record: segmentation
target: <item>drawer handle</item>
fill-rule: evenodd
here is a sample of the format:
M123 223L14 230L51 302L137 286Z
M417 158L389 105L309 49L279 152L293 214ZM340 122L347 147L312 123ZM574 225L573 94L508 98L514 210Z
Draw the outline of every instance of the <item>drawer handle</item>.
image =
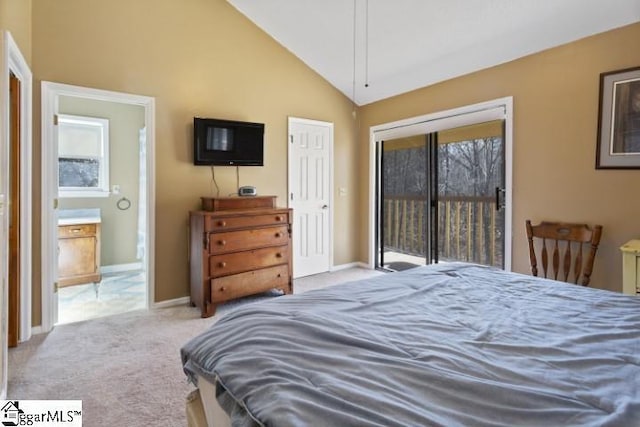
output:
M220 221L219 220L218 225L222 227L226 226L226 222L224 221Z
M278 258L282 258L283 257L282 253L276 253L276 257Z
M277 276L279 279L281 276L280 272Z
M275 220L279 222L280 220L281 222L283 218L281 216L277 216L276 215Z
M218 244L222 246L226 245L226 241L224 240L220 240L219 239Z
M275 235L276 238L278 238L282 237L282 233L281 232L277 232Z
M82 231L82 229L80 228L75 228L70 230L74 233L78 233Z
M220 268L222 268L226 267L227 263L225 262L221 262L218 264Z
M227 289L225 287L221 287L220 290L222 292L223 292Z

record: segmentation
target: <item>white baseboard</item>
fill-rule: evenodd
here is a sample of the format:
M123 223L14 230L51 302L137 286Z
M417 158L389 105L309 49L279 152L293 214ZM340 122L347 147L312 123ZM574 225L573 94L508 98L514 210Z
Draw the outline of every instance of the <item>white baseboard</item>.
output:
M162 308L166 308L176 306L189 304L191 300L190 297L182 297L175 299L162 301L154 303L152 308L155 309Z
M36 326L31 328L31 333L33 335L31 336L36 335L43 333L42 328L41 326Z
M137 263L121 264L105 266L101 266L100 269L101 274L105 274L121 272L134 271L142 269L142 262Z
M331 266L330 272L340 271L343 270L351 268L362 268L369 269L369 267L366 263L360 262L351 262L353 263L349 263L340 265L336 265L332 267Z

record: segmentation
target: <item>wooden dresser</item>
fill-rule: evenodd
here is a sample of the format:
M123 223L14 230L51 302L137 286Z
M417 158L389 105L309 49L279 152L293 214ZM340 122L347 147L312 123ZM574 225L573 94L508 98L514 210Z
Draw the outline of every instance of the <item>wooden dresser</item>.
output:
M233 299L278 288L287 294L292 293L291 232L292 210L288 208L275 208L275 196L258 196L260 197L203 198L203 210L190 212L190 237L189 250L191 302L201 310L202 317L214 316L217 305Z

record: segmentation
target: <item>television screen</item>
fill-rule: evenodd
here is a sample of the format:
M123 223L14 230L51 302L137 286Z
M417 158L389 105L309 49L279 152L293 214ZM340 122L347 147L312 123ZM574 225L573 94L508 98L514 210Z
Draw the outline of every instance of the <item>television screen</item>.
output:
M263 156L264 124L247 122L216 119L201 118L195 117L194 122L194 165L244 166L263 166Z

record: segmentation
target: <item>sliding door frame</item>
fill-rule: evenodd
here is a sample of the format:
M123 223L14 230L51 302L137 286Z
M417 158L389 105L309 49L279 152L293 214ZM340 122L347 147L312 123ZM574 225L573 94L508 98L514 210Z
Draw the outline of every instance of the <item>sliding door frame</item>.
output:
M459 126L471 117L480 117L495 110L503 109L504 128L505 170L505 225L504 248L504 267L505 271L511 271L512 247L512 193L513 101L513 97L505 97L480 103L396 121L370 127L369 160L370 179L369 192L369 224L368 237L369 245L368 264L370 268L375 268L377 252L376 251L378 235L378 201L380 185L377 175L379 164L377 148L377 141L390 138L380 138L382 134L388 135L396 133L400 134L406 128L423 126L427 127L436 126L440 129L451 128Z

